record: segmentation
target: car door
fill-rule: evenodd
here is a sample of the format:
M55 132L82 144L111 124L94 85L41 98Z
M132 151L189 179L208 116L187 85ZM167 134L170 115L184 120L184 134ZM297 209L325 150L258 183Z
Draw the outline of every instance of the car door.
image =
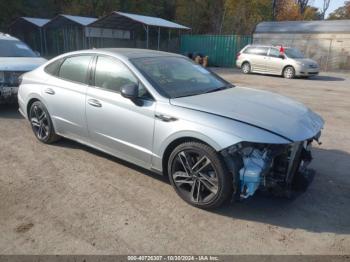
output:
M87 88L88 88L87 81L89 67L93 57L93 55L76 55L57 60L45 68L46 72L51 75L46 81L46 82L42 89L42 95L49 111L57 133L70 138L78 140L84 140L88 139L88 135L85 117L85 103Z
M269 51L267 60L266 65L266 69L267 73L281 75L284 65L284 61L280 56L280 54L279 49L275 48L270 48Z
M153 135L155 120L154 114L155 108L155 102L140 82L127 66L122 62L115 58L101 55L96 57L94 75L94 84L88 88L86 102L86 114L89 136L93 145L103 150L116 156L144 167L149 168L151 164L153 141ZM139 91L140 97L138 101L132 101L120 95L120 91L123 85L134 84L139 85Z
M250 64L251 64L252 71L257 72L263 73L266 72L266 61L267 57L268 49L267 47L250 47L247 51L249 55Z

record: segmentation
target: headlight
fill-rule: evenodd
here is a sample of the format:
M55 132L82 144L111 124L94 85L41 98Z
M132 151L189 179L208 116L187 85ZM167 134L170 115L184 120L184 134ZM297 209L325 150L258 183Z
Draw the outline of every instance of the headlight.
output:
M8 71L0 71L0 83L3 84L10 86L17 86L20 84L20 80L19 77L26 72Z
M0 83L4 83L5 81L5 75L3 71L0 71Z

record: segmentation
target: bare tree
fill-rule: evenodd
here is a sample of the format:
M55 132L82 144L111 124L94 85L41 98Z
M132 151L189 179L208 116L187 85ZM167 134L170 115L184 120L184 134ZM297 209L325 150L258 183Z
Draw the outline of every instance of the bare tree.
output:
M321 16L323 20L325 19L325 15L328 9L330 4L330 0L323 0L323 6L321 12Z
M276 20L277 10L277 0L272 0L272 14L273 20Z
M300 14L304 14L305 11L308 5L309 1L310 0L297 0L297 4L299 5Z

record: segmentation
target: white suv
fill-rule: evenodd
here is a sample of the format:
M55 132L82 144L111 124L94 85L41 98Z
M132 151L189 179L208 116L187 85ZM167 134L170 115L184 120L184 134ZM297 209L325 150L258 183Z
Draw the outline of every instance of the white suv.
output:
M13 102L17 101L17 95L19 83L19 76L26 72L30 71L36 68L45 62L46 62L46 59L42 58L25 44L16 38L6 34L0 33L0 103L7 102Z
M241 68L243 73L247 74L251 72L257 73L268 74L282 75L286 78L293 78L297 76L306 77L317 75L319 72L319 66L316 61L304 57L304 55L297 49L288 47L284 48L272 46L249 45L245 47L238 53L236 63L237 67Z

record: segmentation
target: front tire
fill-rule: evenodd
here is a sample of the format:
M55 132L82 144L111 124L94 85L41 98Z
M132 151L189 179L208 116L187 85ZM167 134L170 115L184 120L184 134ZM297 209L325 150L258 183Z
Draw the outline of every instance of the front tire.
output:
M251 67L249 62L244 62L242 65L241 69L244 74L249 74L251 71Z
M46 144L50 144L58 140L60 138L56 134L52 123L51 118L45 106L42 102L38 101L35 101L31 106L29 112L29 118L32 129L34 133L34 134L39 141Z
M284 78L289 79L293 79L295 76L295 70L292 66L288 66L283 70L283 74Z
M170 181L176 192L183 200L192 205L204 209L210 209L218 207L232 195L233 189L233 183L232 174L227 169L220 155L212 148L206 144L190 141L181 144L174 149L169 158L168 165L168 172Z

